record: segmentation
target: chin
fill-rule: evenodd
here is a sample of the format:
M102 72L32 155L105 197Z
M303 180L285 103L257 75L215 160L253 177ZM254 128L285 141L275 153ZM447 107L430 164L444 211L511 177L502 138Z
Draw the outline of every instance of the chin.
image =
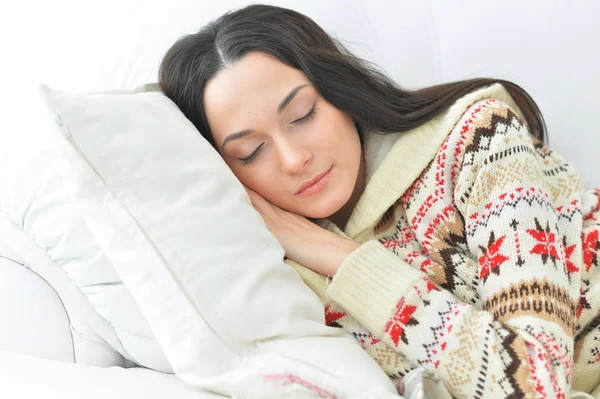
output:
M310 209L303 209L304 212L298 212L299 214L303 214L303 216L315 219L324 219L329 217L333 215L339 211L346 203L348 199L340 198L339 196L336 198L325 198L320 202L310 207Z

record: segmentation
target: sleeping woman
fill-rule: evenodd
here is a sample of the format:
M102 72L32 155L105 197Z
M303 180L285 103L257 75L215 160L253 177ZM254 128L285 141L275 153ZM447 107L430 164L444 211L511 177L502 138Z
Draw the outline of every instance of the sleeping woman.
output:
M160 89L171 98L216 150L246 188L253 205L284 248L287 261L324 302L326 324L347 330L394 380L420 365L433 368L455 398L569 398L574 391L600 392L600 188L584 188L579 174L570 163L546 146L546 127L538 106L524 89L509 81L483 78L448 83L416 90L405 90L367 62L354 56L309 18L288 8L254 5L226 14L194 33L180 38L165 55L159 73Z

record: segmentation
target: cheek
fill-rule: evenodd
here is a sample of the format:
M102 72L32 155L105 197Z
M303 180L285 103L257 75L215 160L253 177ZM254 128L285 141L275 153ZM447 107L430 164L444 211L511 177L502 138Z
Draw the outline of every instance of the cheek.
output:
M230 165L230 167L240 182L244 185L254 190L254 191L258 191L257 189L260 184L262 179L259 178L259 176L263 175L258 168L248 168L237 165L234 166Z
M240 182L245 186L250 188L269 200L277 197L278 190L280 185L271 183L279 178L270 165L266 165L262 164L263 165L247 166L249 167L234 166L232 170Z
M353 121L351 118L342 114L333 120L329 130L327 147L338 159L343 160L347 163L353 163L353 160L358 160L361 150L361 146L359 136Z

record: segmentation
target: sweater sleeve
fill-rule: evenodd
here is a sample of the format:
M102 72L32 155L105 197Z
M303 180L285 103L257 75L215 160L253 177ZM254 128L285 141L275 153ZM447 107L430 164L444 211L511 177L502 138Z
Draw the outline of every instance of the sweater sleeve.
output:
M582 245L579 240L581 221L577 200L577 189L569 190L568 183L559 189L551 183L539 146L529 134L525 125L507 105L493 100L482 116L487 127L454 133L461 135L454 164L453 188L446 199L463 225L463 237L450 239L451 233L437 235L447 237L442 244L454 246L451 258L455 268L476 268L472 285L479 300L477 305L461 301L449 291L435 284L426 273L412 266L415 254L401 249L390 250L377 240L367 241L345 259L327 290L327 297L337 303L379 338L402 353L412 364L434 367L455 398L569 398L573 364L573 339L576 320L579 251ZM423 246L431 253L437 249L431 241ZM420 256L427 262L435 262L436 258ZM439 230L443 222L432 225Z

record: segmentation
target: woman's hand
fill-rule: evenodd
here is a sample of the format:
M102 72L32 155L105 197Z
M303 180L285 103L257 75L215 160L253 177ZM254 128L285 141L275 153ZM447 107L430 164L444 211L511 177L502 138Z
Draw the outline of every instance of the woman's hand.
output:
M267 226L284 248L287 257L312 270L317 273L327 276L334 276L343 260L361 244L337 235L317 225L300 215L282 209L270 203L257 193L246 187L248 193L253 206L261 215Z

